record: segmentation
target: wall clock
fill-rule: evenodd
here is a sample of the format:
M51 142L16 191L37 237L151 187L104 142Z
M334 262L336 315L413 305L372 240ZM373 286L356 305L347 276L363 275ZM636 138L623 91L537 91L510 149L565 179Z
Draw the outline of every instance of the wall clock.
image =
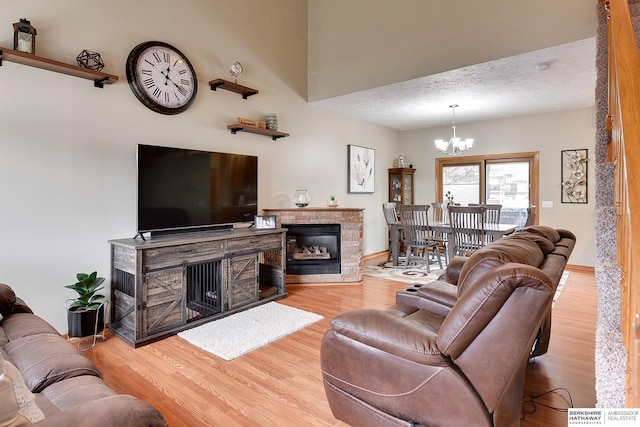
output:
M174 47L166 43L157 41L148 41L137 45L129 54L126 65L126 74L129 85L133 93L145 106L158 113L170 115L181 113L191 105L195 98L197 91L197 80L195 72L191 64L184 54Z

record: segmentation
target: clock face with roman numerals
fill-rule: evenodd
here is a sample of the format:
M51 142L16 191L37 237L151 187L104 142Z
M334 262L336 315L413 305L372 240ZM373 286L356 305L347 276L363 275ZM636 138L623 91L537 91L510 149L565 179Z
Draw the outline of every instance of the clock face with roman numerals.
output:
M169 115L180 113L186 110L194 101L197 91L197 79L194 69L186 57L176 48L166 43L155 41L150 41L139 44L131 51L128 57L126 67L126 73L130 88L138 99L146 106L156 112Z

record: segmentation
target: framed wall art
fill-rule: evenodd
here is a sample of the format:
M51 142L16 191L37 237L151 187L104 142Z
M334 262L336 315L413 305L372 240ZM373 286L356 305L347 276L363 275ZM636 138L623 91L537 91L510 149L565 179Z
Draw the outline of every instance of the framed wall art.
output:
M588 149L576 149L574 150L561 150L561 156L562 186L561 203L569 203L584 204L588 203Z
M363 147L355 145L348 145L348 193L375 193L375 150L370 148Z
M255 215L255 226L256 230L261 230L276 229L276 215Z

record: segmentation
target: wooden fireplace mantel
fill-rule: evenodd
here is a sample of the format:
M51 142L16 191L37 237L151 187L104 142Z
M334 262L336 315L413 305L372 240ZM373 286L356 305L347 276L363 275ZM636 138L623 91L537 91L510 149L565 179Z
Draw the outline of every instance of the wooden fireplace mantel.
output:
M275 214L281 212L292 212L292 211L301 213L306 211L317 212L321 212L340 211L342 212L347 211L351 211L356 212L365 210L362 208L353 208L331 207L306 207L302 208L295 207L291 208L284 208L262 209L264 214Z

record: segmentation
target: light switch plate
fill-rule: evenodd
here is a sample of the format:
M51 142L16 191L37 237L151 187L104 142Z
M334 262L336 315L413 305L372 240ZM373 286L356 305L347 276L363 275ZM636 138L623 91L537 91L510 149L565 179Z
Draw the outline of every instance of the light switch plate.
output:
M542 208L553 208L553 201L542 201Z

